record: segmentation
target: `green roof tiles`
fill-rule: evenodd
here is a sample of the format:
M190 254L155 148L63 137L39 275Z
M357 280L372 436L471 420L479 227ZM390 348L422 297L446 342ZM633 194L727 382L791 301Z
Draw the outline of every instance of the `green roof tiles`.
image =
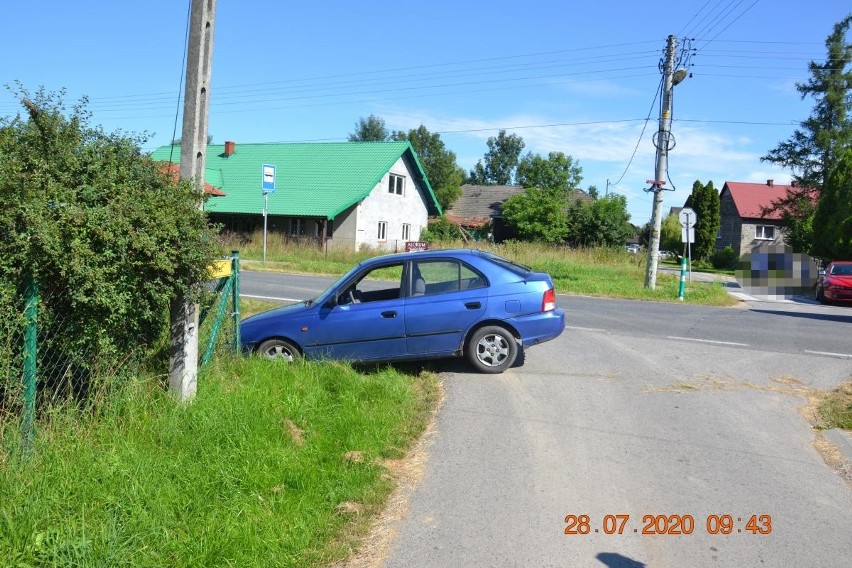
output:
M268 199L268 214L275 215L333 218L368 195L401 157L408 156L409 167L425 189L428 210L440 213L440 208L413 149L407 141L397 142L286 143L236 144L234 153L228 157L224 156L225 145L208 145L206 160L206 181L224 191L226 196L209 199L204 207L208 212L262 214L263 200L261 188L261 165L268 164L276 165L276 190ZM173 161L179 161L179 148L172 152L170 146L164 146L151 153L154 161L167 161L171 153Z

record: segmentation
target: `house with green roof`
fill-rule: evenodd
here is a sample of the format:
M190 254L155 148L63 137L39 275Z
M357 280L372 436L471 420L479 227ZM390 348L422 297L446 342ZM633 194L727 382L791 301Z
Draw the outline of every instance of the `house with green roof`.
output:
M267 197L267 226L270 233L279 233L288 239L311 240L328 247L371 247L390 250L403 250L405 241L418 241L430 215L441 215L441 209L416 154L409 142L281 143L241 144L226 140L225 145L207 145L205 181L221 190L225 195L207 199L204 207L212 220L235 232L252 232L263 227L264 198L262 188L262 165L276 166L275 189ZM180 147L165 146L153 151L152 159L156 161L179 161Z

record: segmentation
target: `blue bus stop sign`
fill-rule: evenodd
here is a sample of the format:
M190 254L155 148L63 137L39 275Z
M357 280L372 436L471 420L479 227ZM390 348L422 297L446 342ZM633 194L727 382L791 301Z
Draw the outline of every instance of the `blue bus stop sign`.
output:
M264 164L262 167L262 193L265 195L270 193L274 193L275 189L276 167L275 165Z

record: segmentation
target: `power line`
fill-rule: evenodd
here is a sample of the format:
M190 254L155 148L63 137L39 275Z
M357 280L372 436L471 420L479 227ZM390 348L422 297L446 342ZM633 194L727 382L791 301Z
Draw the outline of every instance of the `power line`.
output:
M174 124L173 128L172 141L176 140L177 131L177 127L180 117L180 111L182 96L182 90L185 71L189 38L191 9L193 3L189 0L186 19L186 27L184 45L184 52L182 57L181 72L178 84L178 95L176 104ZM169 159L169 163L173 163L173 156L174 146L172 145L170 150Z
M712 42L728 29L732 25L741 18L753 7L760 1L758 0L754 0L750 5L733 20L726 26L710 39L705 42L704 47Z
M647 116L644 120L644 124L638 140L632 154L624 171L616 182L611 185L617 186L625 176L635 156L642 139L648 123L650 121L652 112L662 86L663 79L661 76L660 84L655 92L655 95L653 99Z

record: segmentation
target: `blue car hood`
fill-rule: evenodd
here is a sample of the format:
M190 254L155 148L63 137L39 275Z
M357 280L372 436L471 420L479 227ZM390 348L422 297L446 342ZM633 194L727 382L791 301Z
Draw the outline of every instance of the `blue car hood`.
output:
M281 307L250 316L241 321L241 325L252 324L259 324L271 318L276 318L282 316L296 316L310 310L314 304L308 305L304 302Z

